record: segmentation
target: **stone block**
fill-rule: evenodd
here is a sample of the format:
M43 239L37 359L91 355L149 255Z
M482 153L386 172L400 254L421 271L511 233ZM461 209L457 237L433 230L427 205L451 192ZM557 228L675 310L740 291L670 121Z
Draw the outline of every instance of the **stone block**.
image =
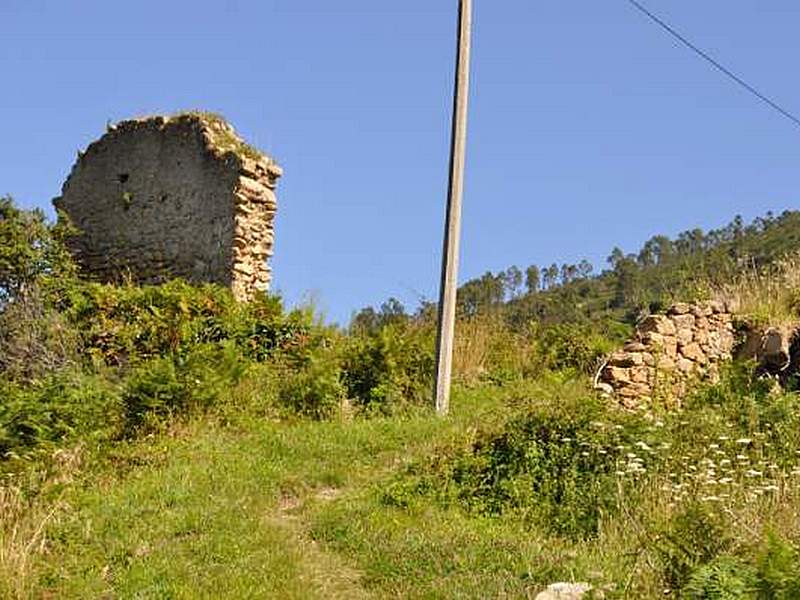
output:
M670 336L666 336L653 332L644 335L643 340L652 350L653 354L665 354L668 356L675 356L677 352L677 338Z
M656 365L656 369L659 371L669 372L673 371L677 368L676 361L671 358L664 356L657 361Z
M646 383L632 382L617 389L616 393L621 396L634 397L649 396L652 392L651 386Z
M644 366L640 367L634 367L629 369L629 373L631 382L636 383L649 383L652 381L653 371L651 368Z
M683 315L688 313L692 311L692 306L687 303L678 302L674 304L668 309L667 314L670 315Z
M629 367L640 366L644 364L642 356L640 353L626 352L616 352L611 355L608 361L609 365L620 367Z
M694 305L691 311L694 316L698 318L704 318L709 316L713 314L713 309L706 303L701 303L703 304Z
M682 315L677 315L671 318L674 325L677 330L686 329L693 329L695 325L695 319L694 315L690 314L686 314Z
M599 392L604 396L608 397L613 395L614 391L614 386L604 382L600 382L595 385L595 389Z
M791 339L794 334L794 330L789 328L773 328L766 329L761 339L761 345L758 354L758 359L760 363L774 370L780 370L784 369L789 365L790 359L790 352L789 350Z
M602 379L613 384L622 384L631 382L629 369L611 366L608 366L603 370Z
M657 333L663 335L675 335L676 331L675 325L670 318L662 315L652 315L645 318L639 325L637 329L641 334L652 333Z
M627 352L642 352L647 351L648 347L640 342L636 341L626 343L623 347L623 350Z
M688 344L679 344L679 354L683 357L699 364L704 364L708 362L707 357L698 343L693 342Z

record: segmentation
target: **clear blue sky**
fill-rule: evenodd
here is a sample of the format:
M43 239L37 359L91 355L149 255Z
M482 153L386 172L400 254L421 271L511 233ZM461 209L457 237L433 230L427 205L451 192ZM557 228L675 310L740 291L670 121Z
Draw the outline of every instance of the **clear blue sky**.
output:
M0 0L0 193L11 193L22 205L49 207L80 149L104 132L106 121L197 107L225 114L247 139L277 158L286 170L279 191L275 283L291 304L310 294L332 320L346 321L354 309L395 296L413 306L418 295L435 298L439 269L449 136L456 0L316 0L74 1ZM741 90L653 26L622 0L476 0L472 99L461 280L509 266L591 259L599 268L614 244L632 252L652 234L720 226L738 212L747 218L798 206L800 195L800 130ZM800 4L794 0L644 0L647 5L756 86L800 113L800 79L795 72L800 49Z

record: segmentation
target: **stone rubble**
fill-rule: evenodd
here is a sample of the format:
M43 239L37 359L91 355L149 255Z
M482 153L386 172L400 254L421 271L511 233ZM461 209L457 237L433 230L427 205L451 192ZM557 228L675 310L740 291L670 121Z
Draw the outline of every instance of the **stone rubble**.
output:
M656 396L678 403L688 389L691 382L703 379L713 381L718 380L720 364L733 358L755 361L757 375L773 375L782 385L800 372L800 324L764 327L737 316L722 302L713 301L694 304L676 303L663 315L650 315L639 323L633 337L621 349L611 355L597 374L594 388L606 396L612 396L625 408L634 409L648 404Z
M696 378L717 378L719 363L732 358L736 343L734 316L722 302L711 301L697 304L676 303L663 315L650 315L638 324L634 337L623 348L610 356L598 376L597 389L605 394L615 396L625 408L635 408L652 400L655 393L678 399L682 396L689 381Z

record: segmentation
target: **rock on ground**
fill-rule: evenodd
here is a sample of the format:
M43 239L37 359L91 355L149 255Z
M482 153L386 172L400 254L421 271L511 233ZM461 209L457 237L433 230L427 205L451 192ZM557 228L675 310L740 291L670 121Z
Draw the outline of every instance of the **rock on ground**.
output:
M592 586L586 583L561 583L552 584L545 590L537 595L535 600L581 600L585 594L592 589Z

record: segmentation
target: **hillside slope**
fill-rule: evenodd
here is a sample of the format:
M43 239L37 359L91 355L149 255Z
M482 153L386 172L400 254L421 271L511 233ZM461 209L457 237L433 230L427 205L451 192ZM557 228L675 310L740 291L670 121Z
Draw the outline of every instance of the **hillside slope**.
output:
M697 383L677 407L658 402L627 412L593 392L589 374L628 329L646 291L658 302L664 289L708 291L726 273L756 275L737 289L756 314L797 320L800 310L800 263L787 257L799 219L792 212L754 227L663 242L657 260L615 254L614 270L589 278L586 264L559 284L512 294L520 274L512 270L464 286L456 346L453 415L437 419L431 408L434 330L428 306L410 316L395 301L357 316L348 332L323 324L308 308L285 312L279 298L261 295L248 305L235 302L229 290L174 281L161 286L98 285L80 279L62 244L64 230L0 199L0 597L17 598L247 598L532 597L557 580L587 582L604 598L800 598L800 397L761 377L747 364L728 364L717 383Z

